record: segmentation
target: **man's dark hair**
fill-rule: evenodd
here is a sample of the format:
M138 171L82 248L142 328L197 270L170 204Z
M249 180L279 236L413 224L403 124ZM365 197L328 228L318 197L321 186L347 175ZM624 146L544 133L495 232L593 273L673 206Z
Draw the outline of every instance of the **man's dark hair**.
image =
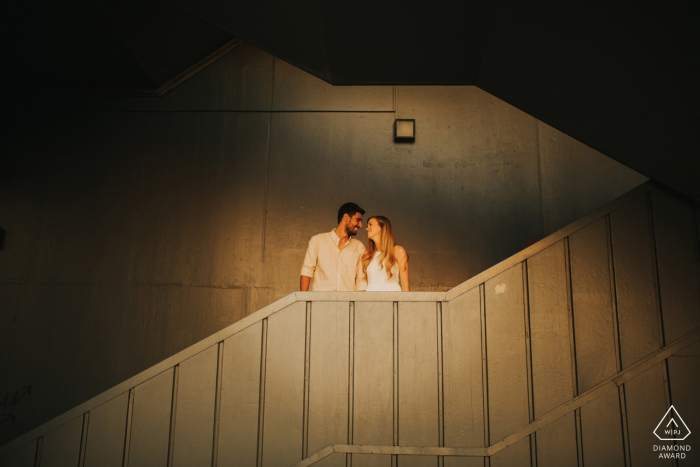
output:
M344 215L347 214L352 218L358 211L361 215L365 215L365 211L361 207L354 203L350 202L343 204L340 208L338 212L338 223L340 223Z

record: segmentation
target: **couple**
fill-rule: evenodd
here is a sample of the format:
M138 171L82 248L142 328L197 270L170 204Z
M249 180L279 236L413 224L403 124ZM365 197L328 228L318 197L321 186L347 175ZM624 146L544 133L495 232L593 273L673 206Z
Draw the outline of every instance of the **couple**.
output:
M408 270L408 257L404 248L396 245L391 224L387 218L382 216L371 216L367 223L368 248L358 240L353 238L362 226L362 215L366 212L355 203L346 203L338 210L338 226L329 233L321 233L311 238L301 271L300 286L301 291L307 291L313 277L312 291L409 291Z

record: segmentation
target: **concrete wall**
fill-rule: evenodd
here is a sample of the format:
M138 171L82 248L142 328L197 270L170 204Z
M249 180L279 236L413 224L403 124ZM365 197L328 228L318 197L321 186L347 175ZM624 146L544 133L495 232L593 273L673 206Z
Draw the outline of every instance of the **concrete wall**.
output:
M545 236L556 221L565 225L644 181L643 177L475 87L333 87L249 45L243 45L165 97L3 96L7 124L1 130L5 159L0 175L0 225L7 233L0 256L0 404L9 395L0 412L0 443L7 441L298 288L299 269L309 237L334 227L337 206L352 199L372 214L384 214L393 221L398 242L409 251L412 290L446 290L521 250L527 242ZM394 118L416 118L417 138L414 144L395 144L391 138ZM13 394L32 392L11 404Z
M689 430L700 423L696 392L700 379L700 283L697 226L699 207L646 183L532 246L446 292L294 292L0 448L0 465L17 467L94 466L347 466L372 466L521 467L698 465ZM678 464L658 455L675 443L683 449Z

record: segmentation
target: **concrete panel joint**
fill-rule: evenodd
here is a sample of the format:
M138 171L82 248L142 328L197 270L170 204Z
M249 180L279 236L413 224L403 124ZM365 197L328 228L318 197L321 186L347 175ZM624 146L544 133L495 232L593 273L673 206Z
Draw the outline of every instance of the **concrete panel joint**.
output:
M263 444L265 395L266 368L267 356L268 319L266 317L262 322L261 358L259 393L258 415L257 446L256 467L262 467L263 457Z

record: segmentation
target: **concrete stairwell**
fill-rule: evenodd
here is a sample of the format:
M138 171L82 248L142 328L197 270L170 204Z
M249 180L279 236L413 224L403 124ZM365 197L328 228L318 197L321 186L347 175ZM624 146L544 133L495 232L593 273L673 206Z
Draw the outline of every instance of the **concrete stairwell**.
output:
M21 467L294 466L542 466L663 465L653 445L665 444L652 433L672 404L691 430L700 430L700 342L700 286L698 232L699 208L649 182L447 292L351 293L295 292L1 447L0 465ZM700 465L700 445L678 461L678 465ZM692 444L692 437L675 444Z

